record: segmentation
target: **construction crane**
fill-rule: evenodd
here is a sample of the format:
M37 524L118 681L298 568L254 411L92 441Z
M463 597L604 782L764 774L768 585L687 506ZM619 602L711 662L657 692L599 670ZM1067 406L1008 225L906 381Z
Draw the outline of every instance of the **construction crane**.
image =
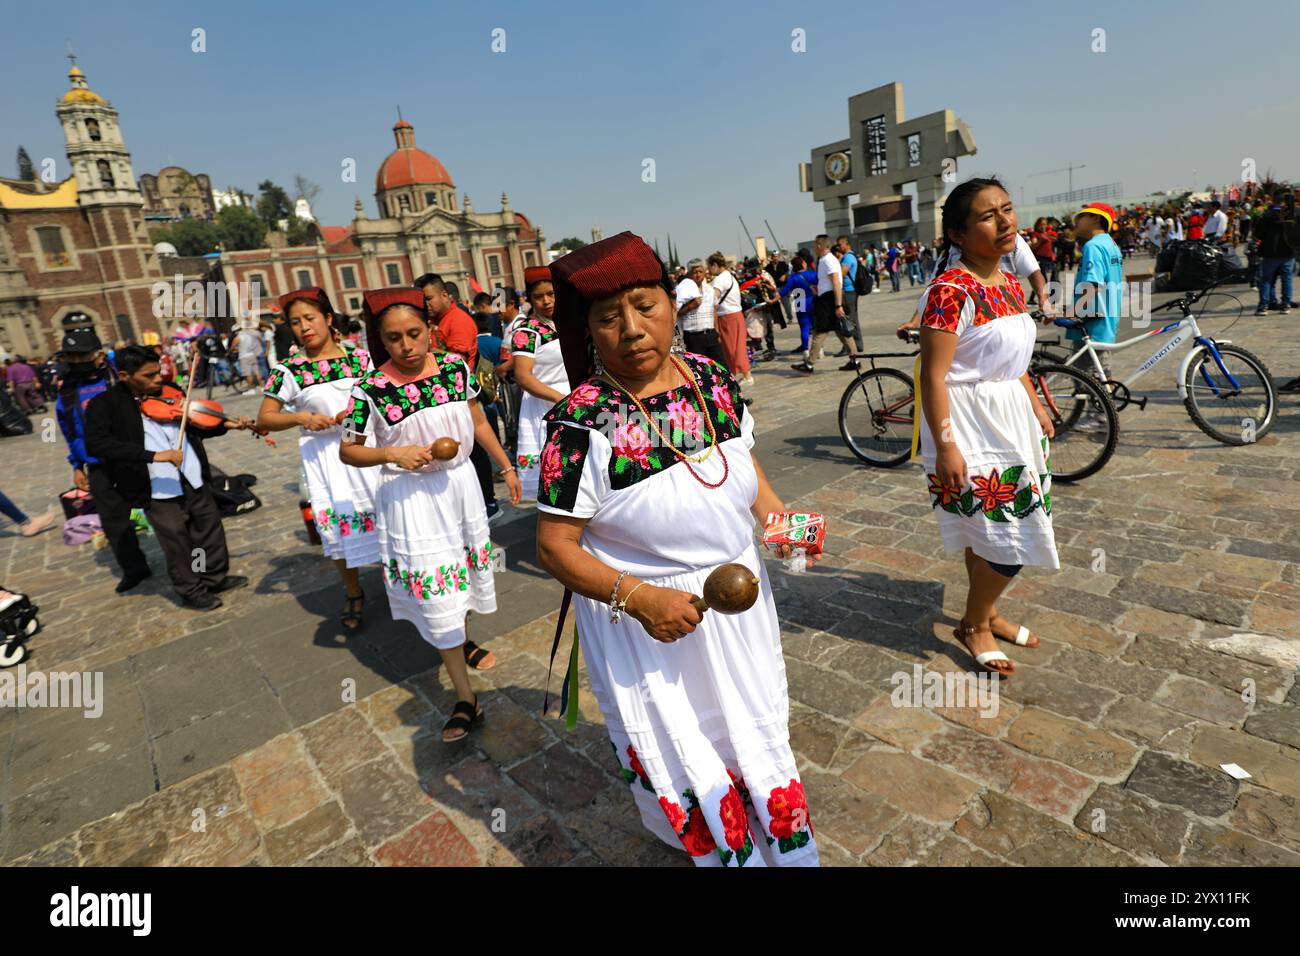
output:
M1071 164L1066 167L1051 170L1028 174L1027 178L1032 178L1045 175L1049 175L1064 172L1068 172L1068 192L1073 193L1073 170L1086 168L1086 164Z

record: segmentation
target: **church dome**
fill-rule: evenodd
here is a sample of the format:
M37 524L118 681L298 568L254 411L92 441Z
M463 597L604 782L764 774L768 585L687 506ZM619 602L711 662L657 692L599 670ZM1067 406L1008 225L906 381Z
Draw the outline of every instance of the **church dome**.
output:
M381 192L390 189L413 185L429 185L438 184L454 186L449 173L440 161L430 154L416 147L413 126L405 120L399 120L393 129L397 147L381 164L376 179L376 191Z
M85 103L101 105L105 105L103 98L88 88L84 74L79 68L74 65L69 72L68 77L72 84L72 88L67 91L62 98L62 103Z

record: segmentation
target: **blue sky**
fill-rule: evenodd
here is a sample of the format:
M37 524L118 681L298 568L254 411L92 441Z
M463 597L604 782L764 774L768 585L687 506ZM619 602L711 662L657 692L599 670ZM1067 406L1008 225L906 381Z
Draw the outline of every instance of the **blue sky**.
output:
M766 217L786 245L820 231L821 207L797 189L796 166L813 146L847 136L847 96L892 81L903 82L908 116L951 107L973 130L979 153L962 161L959 177L998 172L1010 185L1013 199L1066 190L1065 174L1029 178L1030 173L1086 162L1075 187L1121 181L1129 195L1156 188L1234 181L1246 157L1284 177L1300 178L1300 64L1288 45L1300 23L1300 4L1268 0L1236 8L1217 2L1002 3L969 8L955 4L629 3L317 3L264 4L60 3L56 15L39 4L8 4L1 74L0 171L11 176L17 145L68 170L53 105L67 87L66 42L71 41L92 87L118 108L137 176L173 163L251 192L266 177L288 187L299 172L322 186L315 210L325 224L350 222L357 194L374 217L374 171L393 146L391 130L399 103L421 146L438 157L478 210L496 208L502 191L553 239L601 227L606 235L628 228L650 238L671 234L683 256L740 251L739 214L757 235ZM791 30L806 30L807 53L791 52ZM655 158L657 182L641 182L642 159ZM191 52L191 30L205 29L207 52ZM356 159L357 182L340 181L343 159ZM1106 53L1091 52L1095 28L1106 30ZM505 29L505 53L490 50L495 28ZM959 11L945 24L936 17L938 8Z

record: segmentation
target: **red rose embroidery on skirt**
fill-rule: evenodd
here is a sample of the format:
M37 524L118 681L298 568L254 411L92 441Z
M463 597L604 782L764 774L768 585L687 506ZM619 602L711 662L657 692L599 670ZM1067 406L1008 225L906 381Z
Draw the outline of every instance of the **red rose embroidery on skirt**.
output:
M670 825L675 833L680 836L687 819L687 815L680 805L669 801L667 797L661 795L659 801L661 807L664 811Z
M774 788L769 796L767 804L770 817L770 833L775 838L791 838L796 831L803 830L809 821L804 790L800 782L792 779L787 786Z
M703 856L716 850L716 844L698 805L690 810L688 827L681 837L684 847L691 856Z
M734 787L730 787L721 800L719 812L724 828L724 837L727 844L732 850L741 850L745 846L749 830L746 812L740 795Z

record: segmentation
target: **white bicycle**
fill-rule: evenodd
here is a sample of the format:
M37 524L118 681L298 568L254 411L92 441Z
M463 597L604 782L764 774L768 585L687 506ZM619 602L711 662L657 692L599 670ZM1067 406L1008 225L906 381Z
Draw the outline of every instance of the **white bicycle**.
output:
M1211 438L1228 445L1249 445L1268 433L1276 421L1278 390L1265 364L1251 352L1226 340L1218 341L1202 333L1190 308L1216 287L1212 285L1196 293L1190 293L1152 309L1152 313L1175 308L1182 313L1180 320L1121 342L1105 343L1091 341L1083 320L1065 318L1054 320L1058 327L1078 329L1082 336L1080 349L1058 359L1062 364L1088 370L1088 362L1095 377L1104 382L1118 411L1132 402L1145 410L1147 398L1131 398L1130 386L1190 339L1195 344L1184 357L1176 378L1178 392L1193 422ZM1098 353L1125 350L1149 338L1173 332L1173 337L1161 346L1126 379L1119 381L1107 378Z

